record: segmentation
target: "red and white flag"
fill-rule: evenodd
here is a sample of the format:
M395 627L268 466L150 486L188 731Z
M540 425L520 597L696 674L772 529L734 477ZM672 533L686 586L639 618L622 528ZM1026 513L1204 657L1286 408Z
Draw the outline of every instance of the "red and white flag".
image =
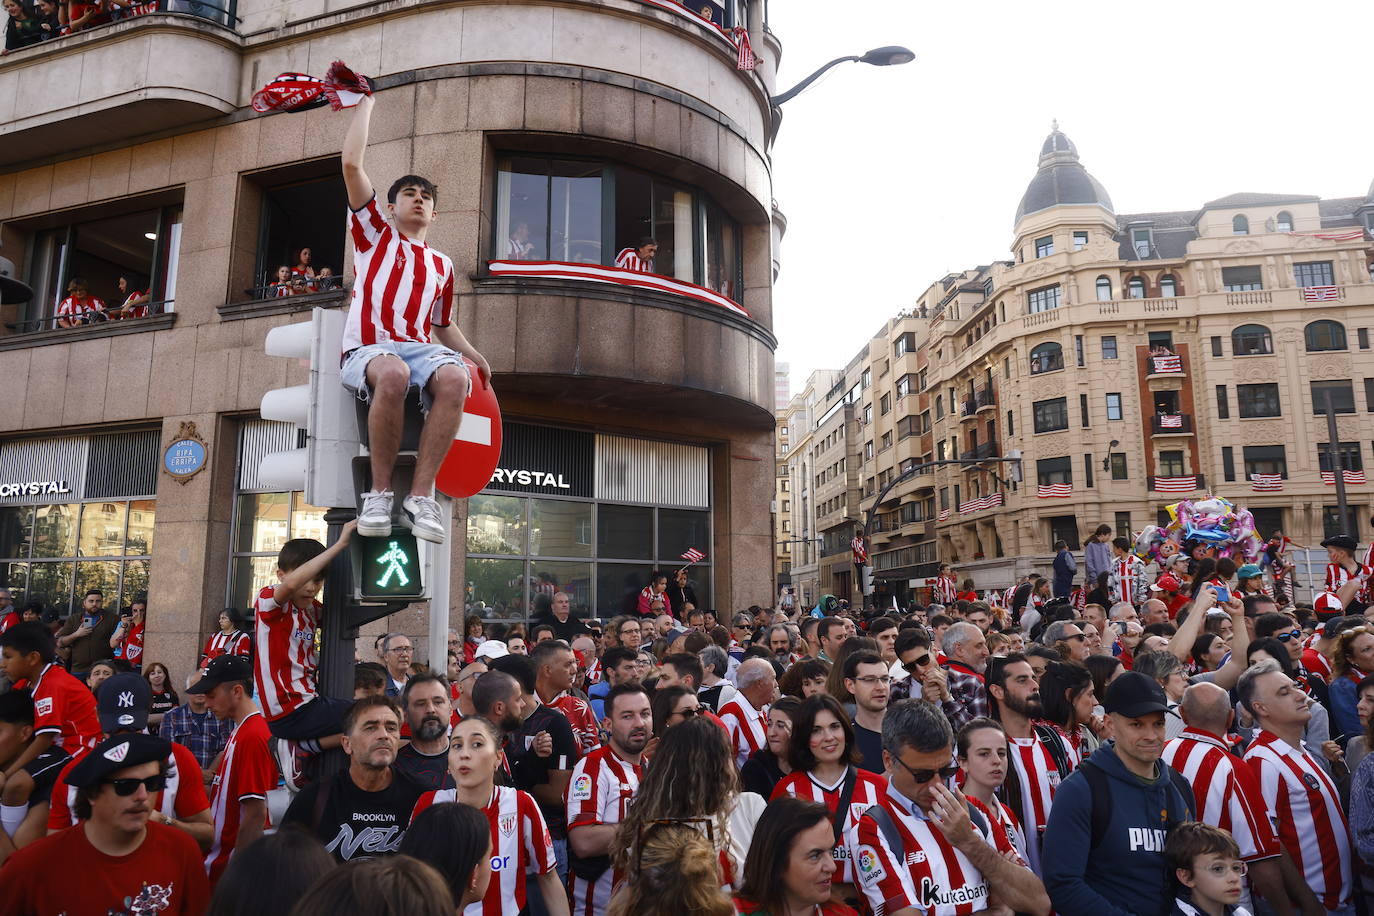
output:
M1176 415L1164 414L1159 416L1159 424L1162 429L1181 429L1183 425L1183 419L1181 415Z
M1037 486L1037 497L1042 499L1047 498L1066 498L1071 496L1072 490L1072 484L1062 483L1064 484L1042 484Z
M1365 473L1362 469L1357 471L1351 470L1342 470L1344 482L1347 484L1364 484L1367 482ZM1329 471L1320 472L1324 484L1332 486L1335 484L1334 473Z
M1354 229L1336 233L1303 233L1291 232L1286 234L1297 236L1301 236L1333 241L1352 241L1358 239L1364 238L1364 229Z
M1302 289L1303 301L1313 302L1330 301L1336 301L1341 298L1340 287L1332 285L1324 285L1322 286L1310 286Z
M1004 495L1000 492L996 492L984 498L985 504L985 508L992 508L1004 505Z
M1181 357L1177 355L1152 356L1153 369L1153 373L1157 374L1178 373L1182 373Z
M492 260L488 262L488 270L494 276L529 276L555 279L570 278L623 285L652 291L672 293L725 309L746 317L751 317L742 306L725 296L707 288L671 277L593 264L551 261Z
M1283 480L1281 475L1277 474L1252 474L1250 477L1252 484L1252 490L1256 492L1280 492L1283 488Z
M1173 477L1155 477L1153 490L1157 492L1176 493L1187 493L1195 491L1198 487L1196 475Z
M706 555L702 552L690 547L681 554L681 558L692 563L698 562L705 559Z
M747 29L741 26L732 29L732 35L738 47L737 69L741 71L753 71L756 67L757 61L751 46Z
M937 520L941 522L948 520L951 514L949 509L943 509L938 513Z

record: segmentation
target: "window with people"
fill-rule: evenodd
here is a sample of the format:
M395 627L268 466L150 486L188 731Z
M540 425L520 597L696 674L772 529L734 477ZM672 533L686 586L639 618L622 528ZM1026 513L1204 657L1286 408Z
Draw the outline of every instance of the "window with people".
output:
M337 167L329 175L280 182L280 175L270 184L249 189L261 194L260 238L252 287L244 291L253 299L271 299L334 291L342 288L342 274L344 235L338 231L339 217L347 211L347 195Z
M28 332L85 327L113 321L140 319L173 311L182 220L180 204L154 206L134 201L79 213L77 218L41 217L11 225L26 237L28 271L24 278L35 292L31 300L17 312L6 316L6 322L15 332Z
M5 22L5 41L0 57L75 33L157 12L172 12L192 15L225 25L236 21L234 13L236 4L231 0L226 0L222 5L214 0L82 0L4 0Z
M700 189L615 162L509 154L498 161L492 255L495 260L550 261L608 266L663 275L698 284L737 301L743 296L741 225L716 201Z

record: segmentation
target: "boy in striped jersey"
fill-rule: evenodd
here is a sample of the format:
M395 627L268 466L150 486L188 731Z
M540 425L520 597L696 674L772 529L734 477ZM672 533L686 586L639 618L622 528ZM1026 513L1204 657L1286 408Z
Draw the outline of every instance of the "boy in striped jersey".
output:
M389 537L392 526L392 474L402 435L405 399L410 387L418 387L425 416L410 493L402 500L402 519L418 538L441 544L447 536L439 508L433 497L435 476L456 436L472 384L463 357L474 363L484 387L490 382L490 366L454 323L454 269L451 259L424 243L435 217L436 189L431 181L416 175L402 176L389 187L385 217L363 166L374 97L369 94L358 105L343 145L342 162L349 203L349 236L353 246L355 280L344 334L341 379L346 388L371 405L368 418L372 489L363 494L358 533L368 537Z

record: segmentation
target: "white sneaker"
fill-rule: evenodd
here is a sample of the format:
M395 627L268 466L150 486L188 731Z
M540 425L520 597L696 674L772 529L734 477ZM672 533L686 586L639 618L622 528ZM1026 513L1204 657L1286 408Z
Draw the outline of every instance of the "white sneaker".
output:
M393 495L391 491L370 491L362 494L362 509L357 518L357 534L367 537L388 537L392 531L392 517Z
M404 520L417 538L441 545L445 541L446 531L443 525L442 513L436 501L432 498L412 495L405 498L402 505Z

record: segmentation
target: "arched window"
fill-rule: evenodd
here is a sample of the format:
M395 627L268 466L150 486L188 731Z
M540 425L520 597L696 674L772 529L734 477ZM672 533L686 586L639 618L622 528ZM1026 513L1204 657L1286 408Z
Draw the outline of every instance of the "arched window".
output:
M1272 354L1273 350L1271 333L1266 326L1255 324L1247 324L1234 329L1231 336L1233 355L1240 356Z
M1110 301L1113 296L1111 279L1104 275L1096 278L1096 295L1098 301ZM1371 266L1371 275L1374 275L1374 263Z
M1161 297L1166 298L1174 298L1177 294L1176 281L1174 275L1167 274L1160 278L1159 284Z
M1138 277L1133 277L1128 281L1127 288L1128 298L1137 299L1141 299L1145 298L1145 284L1142 278Z
M1249 235L1249 230L1248 219L1243 215L1238 214L1233 219L1232 225L1233 227L1233 235Z
M1064 369L1062 348L1060 344L1052 342L1047 342L1034 347L1030 353L1030 374L1037 374Z
M1293 228L1293 222L1291 214L1287 211L1280 211L1276 218L1276 230L1280 232L1291 232Z
M1310 352L1319 351L1342 351L1348 349L1346 330L1341 323L1331 320L1320 320L1309 323L1305 329L1306 350Z

